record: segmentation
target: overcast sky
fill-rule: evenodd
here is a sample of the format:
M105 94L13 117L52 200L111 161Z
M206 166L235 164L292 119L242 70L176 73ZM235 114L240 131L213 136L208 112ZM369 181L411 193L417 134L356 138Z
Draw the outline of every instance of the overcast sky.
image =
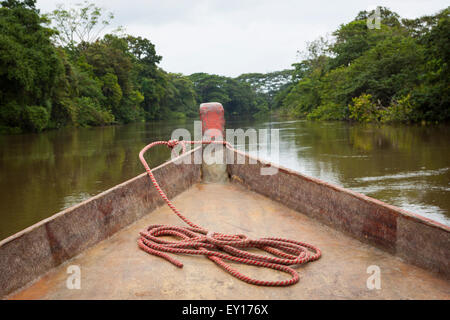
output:
M394 1L338 0L323 1L318 0L172 0L96 0L97 5L115 14L114 26L123 26L128 34L148 38L154 43L158 54L163 56L160 66L167 71L188 74L196 72L204 72L230 76L251 72L268 72L290 68L291 64L298 60L297 51L305 48L306 43L335 30L340 24L351 21L359 11L373 8L377 5L385 6L405 17L411 18L434 13L449 5L449 1L435 0L398 0ZM72 4L82 2L81 0L38 0L37 5L43 13L53 10L58 3Z

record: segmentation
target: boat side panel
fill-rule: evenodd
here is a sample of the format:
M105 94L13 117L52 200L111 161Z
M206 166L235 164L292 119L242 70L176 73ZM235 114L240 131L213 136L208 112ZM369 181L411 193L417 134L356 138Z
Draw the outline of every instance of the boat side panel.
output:
M250 189L276 200L297 211L304 213L352 236L358 239L376 246L401 257L409 262L432 271L439 272L450 278L449 262L450 258L450 235L449 228L438 223L418 216L364 195L330 184L317 179L304 176L294 171L273 165L278 171L273 175L261 175L261 168L266 167L270 164L237 151L228 150L228 158L245 157L245 164L239 164L235 161L228 165L228 171L231 181L245 185Z
M142 174L79 204L65 210L26 229L0 242L0 297L5 295L21 287L40 276L52 268L75 256L87 248L110 236L119 230L137 220L154 209L163 204L163 201L146 174ZM200 164L176 164L172 161L153 169L156 178L169 197L175 196L201 180ZM182 156L191 158L193 163L194 153L201 153L200 147Z
M397 227L397 252L399 256L416 265L444 274L450 279L450 232L446 232L432 227L426 224L418 223L411 219L407 219L402 216L398 218Z

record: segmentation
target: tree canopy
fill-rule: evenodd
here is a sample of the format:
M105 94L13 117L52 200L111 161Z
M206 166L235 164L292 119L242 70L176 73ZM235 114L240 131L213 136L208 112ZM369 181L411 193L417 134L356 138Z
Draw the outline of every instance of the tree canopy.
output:
M386 8L380 8L380 28L369 28L366 21L374 12L361 11L354 20L342 25L334 31L331 38L322 37L309 43L301 61L293 64L293 69L264 73L247 73L234 78L204 73L185 75L166 72L159 65L162 59L151 40L117 31L108 31L114 15L86 1L72 8L59 6L49 14L41 14L33 0L3 0L0 4L0 132L39 131L66 126L91 126L197 116L198 103L216 101L224 105L227 116L257 116L272 113L316 120L387 121L445 121L450 119L449 80L450 24L448 7L436 14L415 19L405 19Z
M330 42L319 41L308 48L307 58L295 65L298 81L287 90L278 93L277 98L280 102L280 112L296 117L305 117L309 119L330 120L347 120L385 122L446 121L450 119L449 82L449 38L450 32L449 7L434 15L415 19L401 19L399 15L386 8L379 8L380 16L380 28L368 28L366 21L374 12L361 11L352 22L341 25L333 34L334 39Z

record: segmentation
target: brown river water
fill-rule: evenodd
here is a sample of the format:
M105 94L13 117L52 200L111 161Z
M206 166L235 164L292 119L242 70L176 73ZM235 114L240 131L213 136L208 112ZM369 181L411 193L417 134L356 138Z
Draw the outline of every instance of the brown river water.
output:
M227 122L227 128L279 129L280 138L278 163L285 167L359 192L443 223L450 226L450 125L433 126L353 124L338 122L285 121L262 119L258 120L233 120ZM74 129L70 128L38 134L6 135L0 136L0 240L60 211L84 200L137 175L144 171L138 159L139 150L150 142L157 140L169 140L174 129L185 128L193 132L193 120L164 121L117 126ZM149 165L154 166L162 163L170 157L168 149L161 147L149 152Z

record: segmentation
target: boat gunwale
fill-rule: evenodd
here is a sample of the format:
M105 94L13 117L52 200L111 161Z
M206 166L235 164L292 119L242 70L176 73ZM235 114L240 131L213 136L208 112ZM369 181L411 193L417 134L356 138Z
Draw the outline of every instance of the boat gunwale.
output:
M346 188L335 184L330 183L320 179L306 175L298 171L290 169L278 164L256 157L237 149L226 146L228 150L249 158L258 162L266 166L271 166L280 170L290 175L300 176L306 180L316 184L328 187L336 191L343 192L348 194L355 198L391 209L397 215L401 215L408 219L423 223L429 226L450 232L450 227L430 218L425 217L419 214L411 212L396 206ZM62 210L27 227L15 233L4 239L0 240L0 247L28 233L52 220L66 213L97 199L102 197L106 194L113 190L118 189L125 185L141 178L148 174L144 172L136 176L112 187L79 203ZM193 153L203 146L198 146L193 149L173 159L168 160L154 168L152 168L152 171L160 168L176 161L181 157Z
M227 146L228 150L232 151L243 156L259 162L265 166L270 166L277 168L281 171L290 175L298 176L310 182L333 189L333 190L351 195L353 197L368 203L372 203L376 205L384 207L391 210L396 214L411 220L422 223L431 227L440 229L447 232L450 232L450 227L430 218L425 217L419 214L411 212L396 206L352 190L338 185L327 182L323 180L306 175L295 170L290 169L278 164L250 155L250 154L234 148Z
M0 240L0 247L25 235L46 224L51 221L56 219L61 216L78 208L85 205L90 202L94 201L101 198L112 191L119 189L124 186L133 182L140 179L148 173L144 172L134 177L105 190L81 202L62 210L27 227L4 239ZM175 162L180 158L196 152L202 146L198 146L189 151L182 154L175 158L166 161L156 167L151 169L152 171L157 170L163 167Z
M319 186L327 188L335 192L346 194L353 198L378 207L382 207L388 210L397 218L399 217L414 221L416 223L428 226L442 231L447 234L450 233L450 227L442 224L436 221L408 211L362 194L328 182L312 177L307 176L299 172L259 158L237 149L227 146L225 150L233 152L233 157L240 155L249 160L242 164L233 162L227 165L228 169L233 166L246 165L252 165L250 158L258 165L265 167L271 166L278 169L283 173L297 177L308 183L312 183ZM114 191L143 178L148 174L144 172L128 180L114 186L92 197L52 215L0 241L0 248L13 241L17 240L39 228L76 209L99 199ZM194 155L203 146L198 146L187 152L167 161L152 169L152 171L157 170L172 164L179 165L175 162L181 158ZM201 171L199 180L203 179ZM337 226L333 226L334 229L340 230ZM230 175L230 181L234 177ZM377 245L371 243L372 247ZM306 212L296 211L306 214ZM194 162L190 165L196 165ZM227 157L229 153L226 151ZM265 195L269 198L272 197Z

